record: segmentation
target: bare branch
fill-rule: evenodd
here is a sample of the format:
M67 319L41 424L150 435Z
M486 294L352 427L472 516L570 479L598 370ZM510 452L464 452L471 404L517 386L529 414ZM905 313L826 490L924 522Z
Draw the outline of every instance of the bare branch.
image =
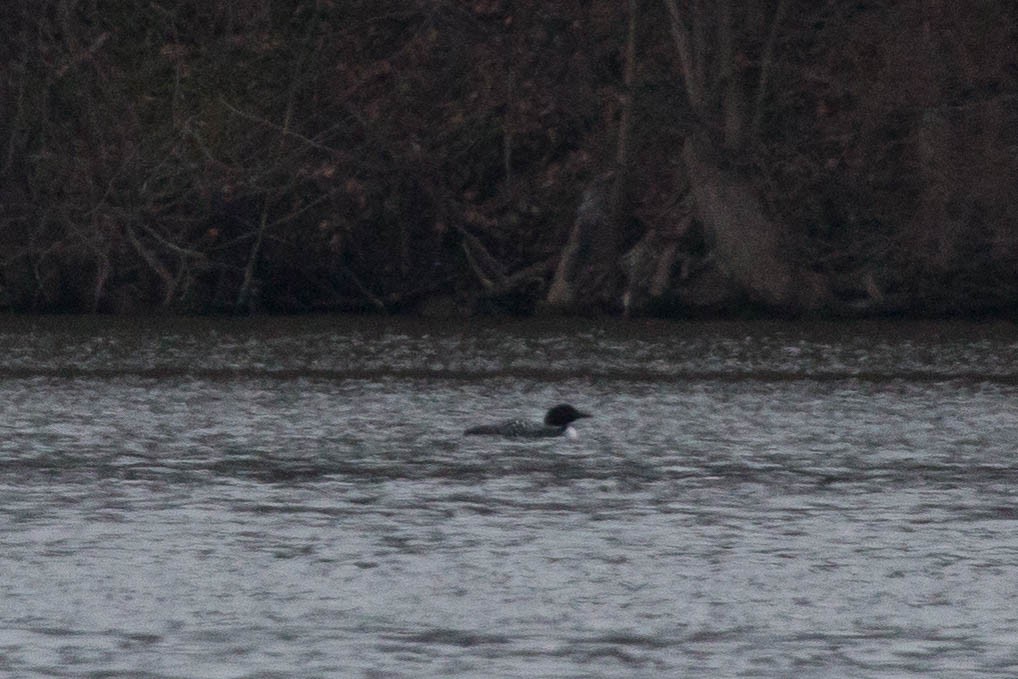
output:
M689 100L694 110L701 111L703 104L703 82L697 76L693 61L694 57L691 50L691 39L689 31L682 20L676 0L664 0L670 19L670 28L679 58L682 71L684 83Z
M779 29L789 5L788 0L779 0L761 59L760 73L754 105L750 134L750 138L754 140L758 137L764 109L763 103L765 98L771 71L775 46Z

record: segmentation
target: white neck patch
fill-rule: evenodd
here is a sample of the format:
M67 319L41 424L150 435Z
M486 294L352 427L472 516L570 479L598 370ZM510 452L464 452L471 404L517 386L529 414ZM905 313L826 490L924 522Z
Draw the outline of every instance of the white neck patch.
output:
M568 439L575 440L579 438L578 432L571 426L567 426L564 432L564 436Z

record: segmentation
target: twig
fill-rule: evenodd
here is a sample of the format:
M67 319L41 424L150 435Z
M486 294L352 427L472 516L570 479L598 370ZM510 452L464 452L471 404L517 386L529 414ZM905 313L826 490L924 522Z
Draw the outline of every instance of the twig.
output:
M765 47L761 59L760 72L751 125L750 139L755 140L758 135L763 113L763 101L766 95L766 91L773 61L773 56L779 28L789 4L787 0L779 0Z
M162 306L168 306L172 300L175 289L175 285L174 278L166 267L161 263L157 257L142 244L135 233L131 223L129 221L125 226L125 232L132 245L142 258L164 283L165 291Z
M286 137L295 139L310 147L329 152L331 154L336 152L336 149L330 147L317 142L314 140L287 129L281 126L263 118L242 110L227 102L224 97L220 97L220 102L231 112L245 119L253 121L278 132Z
M677 5L676 0L664 0L670 19L670 28L679 58L683 74L683 79L687 94L693 109L699 111L702 105L703 98L702 87L703 83L697 77L690 45L691 40L688 29L684 25Z
M111 34L107 31L99 35L88 48L78 54L69 61L58 68L55 74L57 78L63 77L71 68L84 61L93 57L109 39Z

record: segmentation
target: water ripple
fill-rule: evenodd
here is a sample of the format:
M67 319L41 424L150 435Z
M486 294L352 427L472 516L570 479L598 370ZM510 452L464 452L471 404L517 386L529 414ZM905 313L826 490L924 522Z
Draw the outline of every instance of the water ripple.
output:
M701 324L602 326L585 321L531 326L483 323L473 327L326 321L259 323L157 321L97 331L98 320L15 322L1 334L11 348L0 366L0 664L13 676L269 677L294 675L375 677L886 676L1014 677L1018 564L1015 456L1018 340L1011 326ZM508 441L461 436L476 421L540 413L563 400L595 412L580 428L580 440Z

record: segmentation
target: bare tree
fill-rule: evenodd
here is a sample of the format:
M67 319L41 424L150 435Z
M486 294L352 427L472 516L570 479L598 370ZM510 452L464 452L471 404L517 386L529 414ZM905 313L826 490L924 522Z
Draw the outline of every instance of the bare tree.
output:
M760 131L777 36L789 0L777 0L770 15L726 0L710 3L700 0L688 0L681 7L678 0L664 0L686 95L696 119L682 152L697 217L711 236L719 263L751 299L779 308L812 309L824 303L827 294L818 279L798 269L789 251L786 232L782 225L769 219L758 194L740 156ZM755 81L749 79L740 64L744 58L739 40L765 37Z
M546 298L547 306L561 310L589 310L593 308L619 308L621 301L619 293L622 221L627 217L627 205L630 174L630 156L637 64L637 37L639 13L639 0L628 0L624 61L622 103L617 131L613 168L597 177L585 190L568 241L563 250L551 285Z

